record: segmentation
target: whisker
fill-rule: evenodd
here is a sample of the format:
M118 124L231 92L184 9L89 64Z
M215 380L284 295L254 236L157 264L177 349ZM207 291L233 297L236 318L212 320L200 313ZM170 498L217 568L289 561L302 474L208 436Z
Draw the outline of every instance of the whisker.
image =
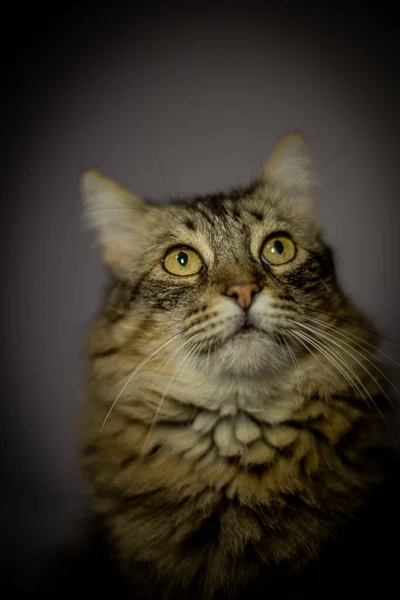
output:
M293 351L285 337L283 337L283 342L284 342L287 349L288 353L292 360L293 366L295 371L299 371L299 366L298 361ZM300 386L298 380L297 382L297 387L299 395L301 395ZM300 343L304 346L304 345L301 341Z
M379 334L375 331L361 325L358 321L350 319L328 311L324 311L320 310L308 305L299 304L299 307L305 309L306 311L310 311L318 313L327 316L333 317L335 320L350 324L350 325L354 325L360 329L365 331L374 335L379 335L379 337L397 345L400 343L400 342L387 337L379 333Z
M165 398L166 398L168 391L178 372L182 367L197 350L197 346L194 346L187 354L178 365L172 374L164 391L159 403L150 427L145 437L142 447L142 452L143 452L148 439L153 429L160 411ZM194 336L185 342L186 343L192 340ZM179 348L181 349L185 344L184 344Z
M367 395L371 401L375 409L379 415L384 425L396 447L400 446L399 445L399 440L397 434L393 430L371 395L355 372L342 361L341 361L350 371L364 389ZM304 333L296 332L296 335L305 336L308 341L321 352L323 353L323 344L312 339L309 335ZM328 351L334 355L335 355L336 359L340 359L337 353L331 349ZM367 403L368 407L371 409L370 405L362 393L361 395ZM325 351L328 350L325 344ZM358 385L356 390L360 391L359 390ZM390 399L388 398L388 399L390 403Z
M305 174L302 174L296 178L288 185L284 188L281 193L275 201L280 201L283 197L298 186L301 182L306 180L309 176L309 172ZM342 151L337 153L333 158L313 170L313 175L315 175L320 171L329 166L344 154Z
M369 392L357 375L341 358L336 352L313 339L308 335L302 332L296 331L295 335L301 337L325 356L337 369L345 378L346 381L352 386L356 387L357 390L366 403L370 410L371 406L360 389L359 385L361 385L372 402L374 402ZM294 335L293 330L292 333Z
M182 349L185 346L194 339L197 335L197 333L195 333L177 348L172 352L172 353L165 361L162 365L162 367L165 367ZM195 345L196 350L199 344L202 346L205 342L199 342L195 343ZM191 355L193 349L189 349L189 354ZM161 372L157 381L159 380L162 375L162 373Z
M316 354L307 343L300 338L295 332L291 331L290 334L304 347L306 351L310 353L321 366L324 369L332 373L334 372L332 368L328 365L321 362ZM351 386L355 383L349 378L345 372L340 369L337 365L335 365L329 357L325 357L330 361L328 362L333 364L345 378ZM363 399L365 400L364 396L362 395Z
M309 325L305 325L299 322L293 321L295 323L299 326L313 333L321 339L325 339L332 343L358 363L364 371L368 374L378 387L386 398L393 408L395 408L395 406L385 391L374 376L362 363L354 354L345 349L334 337L329 334L318 331L317 329ZM390 384L393 385L394 389L400 394L400 393L394 385L378 367L371 361L364 356L364 359L376 368ZM342 343L346 345L351 348L353 348L345 342ZM361 353L354 349L354 351L363 356Z
M329 327L329 329L334 330L336 335L341 335L351 343L348 343L342 340L339 340L348 347L353 349L357 354L361 356L378 371L383 378L391 385L396 392L400 395L400 391L384 372L372 361L368 358L367 358L366 354L371 356L386 366L388 366L386 362L382 359L369 350L365 349L362 345L351 338L346 336L339 328ZM310 326L310 328L314 329L322 335L328 336L329 339L333 339L338 342L337 338L331 334L325 331L321 331L316 327ZM376 352L380 351L372 345L367 344L374 348ZM353 347L355 346L362 349L360 351ZM311 319L305 316L305 320L309 321ZM313 322L321 323L317 320L312 319ZM387 358L391 359L392 358L384 353L382 354L388 357Z
M323 279L318 276L318 278L324 286L325 287L327 291L331 293L331 290Z
M115 399L106 415L102 424L100 428L100 432L102 431L110 415L118 401L121 396L133 378L143 366L164 348L175 339L181 335L181 333L177 333L169 338L165 341L159 346L150 354L140 361L138 365L135 367Z
M358 343L361 342L365 345L371 348L376 352L380 353L400 368L400 364L397 362L390 356L372 344L368 342L362 338L348 331L344 331L338 327L332 325L318 319L311 317L307 315L303 315L304 318L315 323L332 330L346 338L351 341L356 345L362 349L362 344ZM374 352L363 349L366 352L372 356L376 356ZM381 358L375 357L380 361L384 362ZM358 341L353 342L353 339Z
M158 149L155 138L153 138L153 140L155 148L156 156L159 169L163 182L171 200L173 199L173 197L170 189L166 181L161 165Z
M299 364L294 352L293 351L287 341L284 337L282 338L284 342L290 356L291 356L294 367L297 371L299 368Z
M163 334L167 331L171 329L177 324L173 323L172 323L161 329L157 330L157 331L154 335L147 339L142 347L142 349L149 345L153 340Z

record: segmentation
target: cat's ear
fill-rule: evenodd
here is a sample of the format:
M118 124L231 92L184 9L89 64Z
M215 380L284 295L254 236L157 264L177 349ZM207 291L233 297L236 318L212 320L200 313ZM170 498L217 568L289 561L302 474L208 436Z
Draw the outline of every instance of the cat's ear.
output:
M316 185L315 170L308 144L301 133L294 131L280 139L264 164L259 176L259 181L265 188L270 201L279 203L289 212L292 217L299 217L309 221L310 225L319 228L319 221L315 206L315 189Z
M143 228L145 217L148 207L146 203L98 172L91 169L83 174L81 180L81 189L83 198L85 218L88 226L97 230L98 237L102 251L104 263L115 271L127 273L132 271L134 259L135 249L140 243L140 239L143 235Z
M314 168L312 158L306 140L299 132L295 131L285 136L280 139L264 164L260 174L260 181L272 186L282 194L287 193L303 195L313 195L315 185Z

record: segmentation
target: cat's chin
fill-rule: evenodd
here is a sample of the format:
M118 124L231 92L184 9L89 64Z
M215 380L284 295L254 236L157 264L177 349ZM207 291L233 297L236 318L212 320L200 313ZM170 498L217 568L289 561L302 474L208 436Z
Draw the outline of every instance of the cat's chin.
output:
M275 374L281 371L286 365L288 361L288 357L282 351L282 347L268 335L254 328L250 327L241 329L232 337L226 341L223 345L213 352L212 360L208 359L205 368L216 374L247 377L252 376L258 376L262 374Z

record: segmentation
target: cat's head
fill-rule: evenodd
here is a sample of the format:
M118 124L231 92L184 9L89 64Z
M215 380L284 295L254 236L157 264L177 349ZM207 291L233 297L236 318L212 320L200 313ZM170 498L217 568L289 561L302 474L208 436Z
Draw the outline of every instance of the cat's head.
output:
M124 282L131 291L124 316L133 323L145 323L161 344L171 338L171 346L181 361L211 374L255 375L265 370L281 369L307 348L312 348L304 328L305 319L318 319L320 314L334 311L341 297L336 285L331 253L321 239L321 230L314 203L314 169L306 142L300 134L294 132L280 140L266 162L255 184L246 189L166 204L150 203L131 194L96 172L90 171L83 177L83 191L87 216L98 231L104 262L117 280Z

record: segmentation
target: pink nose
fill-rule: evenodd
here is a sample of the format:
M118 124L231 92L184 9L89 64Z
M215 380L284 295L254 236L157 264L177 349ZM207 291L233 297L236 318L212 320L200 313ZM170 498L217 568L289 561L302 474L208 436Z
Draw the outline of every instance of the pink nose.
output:
M256 293L260 291L260 286L252 281L248 283L238 284L233 284L228 287L225 293L227 296L234 297L241 308L244 310L248 309L252 303L253 297Z

